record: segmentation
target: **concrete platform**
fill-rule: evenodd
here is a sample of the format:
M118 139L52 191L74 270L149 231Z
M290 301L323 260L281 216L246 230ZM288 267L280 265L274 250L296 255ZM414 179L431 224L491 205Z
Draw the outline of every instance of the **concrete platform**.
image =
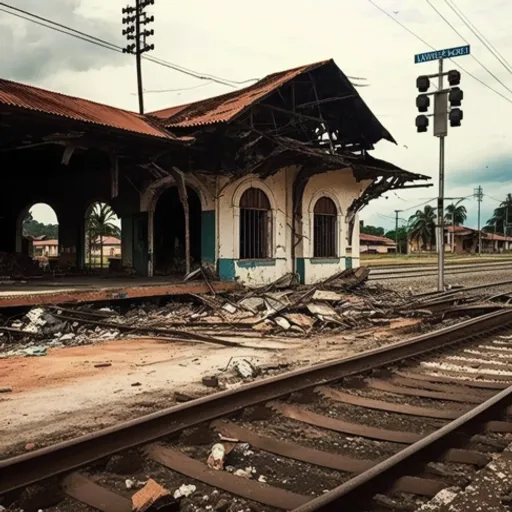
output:
M0 284L0 308L52 304L77 303L150 297L158 297L178 295L208 293L212 291L205 281L190 281L186 282L166 277L142 278L111 278L89 277L65 277L45 280L35 280L27 282L15 282L7 284ZM217 281L209 283L216 292L229 291L235 287L236 283Z

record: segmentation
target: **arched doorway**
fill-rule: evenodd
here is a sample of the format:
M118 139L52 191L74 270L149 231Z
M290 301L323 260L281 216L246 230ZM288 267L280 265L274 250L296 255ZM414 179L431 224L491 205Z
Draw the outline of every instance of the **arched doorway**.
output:
M121 267L121 226L120 219L107 203L99 202L95 202L86 210L84 222L85 222L85 266L91 270L102 270L105 268Z
M182 274L185 270L185 218L184 211L176 185L164 190L157 201L153 219L154 271L156 275ZM201 202L197 193L191 188L187 187L187 191L189 207L189 229L191 266L200 264L201 260Z
M59 246L58 233L59 229L58 220L55 210L49 205L45 203L37 203L26 208L20 215L18 232L17 247L17 251L38 261L41 267L45 268L49 268L57 266L59 255Z

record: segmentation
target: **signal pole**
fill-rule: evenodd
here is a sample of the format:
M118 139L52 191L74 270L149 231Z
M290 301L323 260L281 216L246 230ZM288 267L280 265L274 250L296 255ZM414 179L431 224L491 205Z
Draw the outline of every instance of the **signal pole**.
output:
M481 203L483 199L483 190L481 186L478 187L478 188L474 190L474 197L477 199L478 203L478 228L477 226L478 232L478 251L479 257L481 254L481 239L482 241L481 234L480 226L481 224Z
M447 121L446 117L447 105L447 101L446 94L435 95L435 102L434 109L435 113L434 132L439 138L439 185L438 208L438 269L438 291L444 291L444 258L445 254L444 231L444 185L445 151L445 137L447 134ZM442 91L443 87L443 59L439 59L438 91Z
M420 112L427 112L430 105L430 95L434 96L434 118L433 135L439 138L439 187L437 224L438 256L438 291L444 291L444 255L445 251L444 234L444 186L445 164L445 138L448 133L448 117L452 127L460 126L463 115L461 108L452 108L448 111L448 98L452 107L459 107L463 98L463 91L458 87L452 87L459 85L461 76L459 71L451 70L446 73L443 68L443 59L470 54L470 45L462 47L454 48L415 55L415 63L421 63L438 60L438 74L422 75L417 78L417 87L420 93L416 100L416 106ZM421 114L416 117L417 132L426 132L428 128L430 115ZM431 78L438 78L438 90L434 92L425 94L429 90ZM443 89L443 78L446 74L451 89Z
M142 76L142 67L141 58L143 53L154 49L154 44L147 45L147 37L154 35L154 30L141 29L142 27L154 21L154 16L147 17L145 9L148 5L154 5L154 0L135 0L135 7L129 6L122 9L122 14L128 14L122 20L123 25L130 25L125 29L123 29L122 34L127 37L128 41L136 41L129 44L123 49L123 53L128 53L136 55L137 83L139 106L139 113L143 115L144 111Z
M396 216L395 223L395 236L396 250L398 254L398 247L399 249L398 240L398 229L399 213L403 212L403 210L394 210Z

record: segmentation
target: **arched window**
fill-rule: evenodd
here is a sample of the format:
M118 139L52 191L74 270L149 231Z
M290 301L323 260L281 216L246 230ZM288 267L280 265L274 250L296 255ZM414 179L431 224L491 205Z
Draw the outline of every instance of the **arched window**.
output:
M257 188L249 188L243 194L240 200L240 259L262 259L269 258L271 250L271 244L272 220L270 203L265 193Z
M314 231L313 238L314 252L313 257L326 258L337 257L337 251L336 247L337 243L337 209L335 204L329 197L321 197L316 203L314 207Z

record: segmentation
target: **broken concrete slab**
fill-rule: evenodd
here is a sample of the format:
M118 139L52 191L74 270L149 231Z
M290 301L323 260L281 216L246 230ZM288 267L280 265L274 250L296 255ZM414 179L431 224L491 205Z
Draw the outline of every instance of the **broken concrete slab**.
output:
M345 297L339 293L326 290L322 290L318 289L319 290L316 290L312 297L313 300L321 301L325 301L340 302Z
M330 305L322 303L309 303L306 307L311 314L318 315L324 317L332 317L334 318L338 316L337 312L333 309Z

